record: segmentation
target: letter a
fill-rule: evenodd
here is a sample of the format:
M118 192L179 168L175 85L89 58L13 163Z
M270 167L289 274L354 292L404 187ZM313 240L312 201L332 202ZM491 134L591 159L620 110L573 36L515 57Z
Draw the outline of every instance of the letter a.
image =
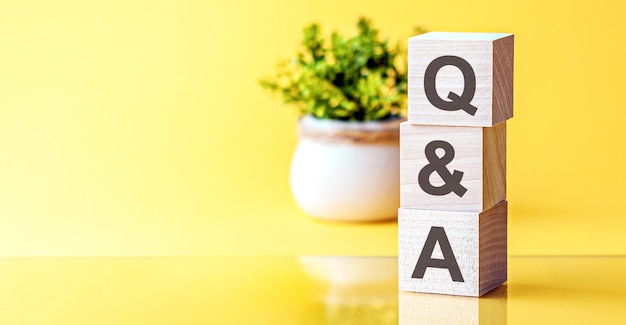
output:
M441 268L448 269L452 279L455 282L464 282L461 272L443 227L431 227L430 231L428 235L421 253L419 257L411 278L423 278L428 267ZM436 259L432 258L433 250L438 242L444 259Z

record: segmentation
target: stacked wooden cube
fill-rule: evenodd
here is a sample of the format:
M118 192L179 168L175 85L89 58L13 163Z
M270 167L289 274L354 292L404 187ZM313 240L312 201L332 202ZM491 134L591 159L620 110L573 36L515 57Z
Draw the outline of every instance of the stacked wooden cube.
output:
M408 62L409 106L408 121L401 124L400 132L400 158L401 200L398 215L399 243L399 289L405 291L472 296L481 296L507 280L507 212L506 189L506 120L513 116L513 60L514 36L509 34L477 33L451 33L433 32L410 38Z

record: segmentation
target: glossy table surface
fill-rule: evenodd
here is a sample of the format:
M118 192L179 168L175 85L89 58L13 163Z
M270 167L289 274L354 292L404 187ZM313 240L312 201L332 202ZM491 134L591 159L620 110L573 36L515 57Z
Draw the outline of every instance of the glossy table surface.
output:
M393 257L139 257L131 258L0 258L0 324L397 324L626 324L626 257L510 257L509 262L509 282L481 298L474 298L397 292L397 259Z

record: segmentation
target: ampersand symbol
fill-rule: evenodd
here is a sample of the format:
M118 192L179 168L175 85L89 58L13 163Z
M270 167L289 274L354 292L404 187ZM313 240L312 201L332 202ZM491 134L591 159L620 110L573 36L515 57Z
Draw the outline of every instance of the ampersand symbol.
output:
M445 141L437 140L431 142L426 145L425 152L426 157L429 163L418 173L418 182L421 188L427 193L432 195L441 196L446 195L453 192L460 197L464 195L467 189L460 184L462 178L464 173L455 169L452 174L445 166L453 160L455 154L454 149L451 144ZM442 186L433 186L430 182L429 178L434 171L443 179L444 183ZM435 150L439 148L444 149L444 154L441 158L437 156Z
M476 79L474 71L471 65L465 59L455 56L441 56L432 61L426 68L424 79L424 86L426 97L432 105L442 110L450 111L463 110L474 117L478 107L471 105L476 89ZM449 92L447 98L452 101L446 101L439 96L436 89L436 76L440 69L448 64L456 67L462 72L464 80L464 85L463 92L460 96L453 92Z

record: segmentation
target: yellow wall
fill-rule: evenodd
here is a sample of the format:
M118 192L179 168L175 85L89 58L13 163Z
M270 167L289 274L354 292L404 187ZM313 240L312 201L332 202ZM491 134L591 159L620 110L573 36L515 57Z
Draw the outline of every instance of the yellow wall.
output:
M626 244L621 229L626 225L623 199L626 177L624 86L626 47L626 5L620 1L395 1L248 1L88 1L70 0L48 1L0 1L0 255L325 254L396 255L396 224L338 225L313 222L297 210L289 194L287 172L291 153L296 143L293 112L258 87L257 80L269 71L278 57L292 54L299 39L302 25L318 20L325 28L351 32L358 16L365 13L391 39L406 40L415 25L424 25L431 30L507 32L516 33L515 116L508 124L508 197L510 201L510 253L514 255L555 254L626 254Z

